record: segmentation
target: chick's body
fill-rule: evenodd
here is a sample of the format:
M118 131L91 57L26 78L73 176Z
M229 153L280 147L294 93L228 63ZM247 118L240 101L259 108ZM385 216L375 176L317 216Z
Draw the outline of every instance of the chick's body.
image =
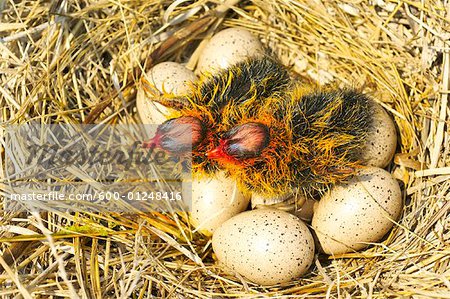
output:
M208 176L220 170L224 171L238 182L242 189L270 196L299 189L308 192L325 189L332 184L345 179L354 173L360 162L361 152L367 137L368 131L372 123L371 111L372 103L368 97L352 90L319 90L302 86L291 81L287 70L277 61L267 57L250 59L212 76L206 76L193 86L191 92L186 98L188 105L179 111L176 117L194 117L200 121L205 136L192 149L192 167L195 174ZM208 154L216 148L220 148L220 154Z
M287 70L275 60L269 58L259 59L254 58L235 65L212 76L205 74L198 83L194 85L188 98L190 106L180 111L176 116L192 116L199 117L207 128L207 137L204 142L194 149L192 153L193 169L197 174L211 174L225 167L214 160L208 158L205 153L215 147L222 134L236 126L251 120L261 120L264 105L275 102L272 99L279 99L289 90L291 82ZM235 176L231 168L229 175Z

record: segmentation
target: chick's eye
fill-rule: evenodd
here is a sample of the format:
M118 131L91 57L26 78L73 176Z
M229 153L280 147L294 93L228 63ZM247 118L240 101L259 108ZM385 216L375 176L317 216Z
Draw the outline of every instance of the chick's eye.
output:
M259 156L264 148L266 148L270 140L270 135L268 127L260 123L247 123L235 127L223 135L223 139L225 144L224 149L225 153L231 156L239 159L250 158Z
M169 152L176 154L186 153L201 143L205 136L206 132L205 126L203 124L197 117L186 116L168 120L159 126L155 136L153 139L154 144Z

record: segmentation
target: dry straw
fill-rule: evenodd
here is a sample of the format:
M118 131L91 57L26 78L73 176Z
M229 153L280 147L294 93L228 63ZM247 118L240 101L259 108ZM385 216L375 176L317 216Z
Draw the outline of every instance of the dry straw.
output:
M6 298L77 298L220 298L233 297L384 298L391 297L450 298L450 225L448 216L450 207L450 146L448 97L450 80L449 28L450 6L446 1L373 0L325 1L313 0L233 1L219 7L214 1L139 1L131 0L101 1L95 0L13 1L1 0L0 5L0 116L2 127L34 120L44 123L137 123L134 97L140 74L162 59L189 63L193 67L199 52L194 50L212 34L223 28L241 26L256 34L303 81L355 86L374 96L395 118L400 138L398 153L389 170L402 182L406 205L401 219L380 244L375 244L365 251L330 257L320 256L308 275L292 283L270 287L259 287L241 277L224 273L215 263L208 238L194 232L184 214L101 214L56 212L36 214L2 212L0 219L1 264L0 295Z

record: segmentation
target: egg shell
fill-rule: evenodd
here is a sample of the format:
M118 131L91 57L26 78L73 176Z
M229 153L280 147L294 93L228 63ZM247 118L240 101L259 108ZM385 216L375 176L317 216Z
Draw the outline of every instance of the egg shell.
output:
M370 131L367 140L363 153L363 158L365 161L364 165L384 168L391 162L396 150L397 142L397 134L394 122L385 110L379 105L375 103L373 116L374 118L373 126Z
M252 209L256 208L258 206L263 206L280 204L292 204L297 200L303 202L303 198L299 196L289 193L282 194L275 196L266 196L262 194L254 193L252 195L251 201Z
M197 73L213 73L242 61L249 57L262 56L264 52L264 49L259 39L247 30L242 28L230 28L221 31L214 35L206 45L201 54L197 66Z
M263 285L271 285L290 281L300 276L306 272L313 262L314 254L314 240L306 224L292 214L275 209L267 208L262 208L239 214L225 222L213 233L212 246L218 261L227 268L237 272L251 281Z
M192 184L192 203L191 212L192 222L196 229L207 235L211 235L214 230L227 220L245 210L248 206L250 200L250 196L244 194L238 189L235 181L227 177L222 173L218 173L214 178L193 179Z
M158 90L154 92L165 93L172 93L181 96L188 93L190 83L196 81L197 79L196 75L190 70L178 63L174 62L164 62L154 66L146 75L145 79ZM139 115L143 123L150 124L160 124L164 122L173 110L153 101L148 97L142 88L139 88L137 93L136 104Z
M310 198L306 198L302 205L299 207L294 211L294 215L305 221L309 222L311 221L314 214L314 205L318 202L315 200Z
M265 196L261 194L255 193L252 194L251 203L252 209L259 208L268 208L266 207L274 208L289 212L303 220L309 222L311 221L313 214L313 208L316 201L303 194L297 192L295 193L288 193L277 196Z
M367 167L362 170L347 183L334 186L315 206L312 221L312 226L325 253L330 254L340 254L363 249L370 243L377 242L391 229L394 223L400 216L403 206L401 191L397 182L390 173L380 168L372 167Z

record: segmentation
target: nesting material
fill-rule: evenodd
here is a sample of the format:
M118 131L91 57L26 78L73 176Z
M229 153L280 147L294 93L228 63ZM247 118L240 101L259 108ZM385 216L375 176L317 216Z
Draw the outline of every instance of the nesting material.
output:
M448 279L450 162L448 97L450 82L449 23L447 6L441 1L318 1L314 0L228 1L224 6L230 9L227 14L212 14L219 19L201 18L205 13L216 9L216 2L194 1L97 1L91 0L39 1L0 1L0 126L25 123L31 120L46 123L69 123L96 122L128 124L141 123L134 106L141 75L159 62L168 61L187 63L194 69L196 61L190 61L191 53L201 41L226 28L244 27L253 34L283 62L300 82L338 86L356 86L378 100L394 119L398 136L396 154L388 169L401 184L406 203L398 222L383 239L364 250L331 256L321 255L303 278L274 286L261 287L242 276L226 273L217 265L212 252L210 239L197 232L185 213L100 214L51 212L31 215L27 213L2 213L0 237L2 276L0 287L8 296L30 298L38 296L167 298L254 297L378 298L401 297L446 298L449 293ZM22 160L19 153L10 153L2 148L1 155L13 155L19 168ZM173 42L174 32L180 39Z

